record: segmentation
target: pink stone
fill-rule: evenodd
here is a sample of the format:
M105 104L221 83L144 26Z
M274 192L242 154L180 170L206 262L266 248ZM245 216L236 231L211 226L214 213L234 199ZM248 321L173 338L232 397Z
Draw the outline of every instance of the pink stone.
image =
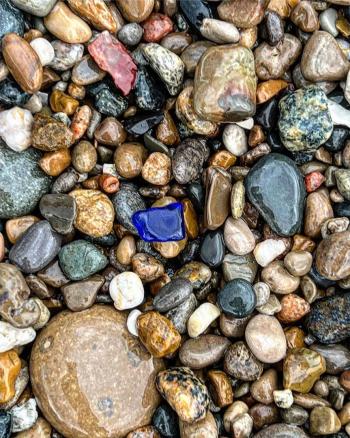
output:
M91 44L88 45L88 50L90 54L99 67L101 69L108 72L112 77L116 86L121 90L124 96L128 95L135 84L137 68L130 55L122 43L121 43L107 31L103 31Z
M143 39L148 42L158 42L169 33L173 31L173 24L170 18L164 14L156 13L152 13L148 18L142 25L144 30Z

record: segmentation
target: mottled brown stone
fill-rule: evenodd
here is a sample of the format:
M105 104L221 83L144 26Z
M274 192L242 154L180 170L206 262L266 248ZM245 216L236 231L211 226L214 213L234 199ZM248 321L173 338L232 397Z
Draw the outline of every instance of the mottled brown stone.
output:
M54 151L45 153L39 161L38 163L42 170L46 173L51 176L58 176L70 165L71 161L71 153L69 149L64 148Z
M126 331L126 315L108 306L99 305L79 313L63 312L54 318L39 334L32 350L30 365L33 390L43 413L52 426L67 438L121 438L136 428L150 423L152 414L159 402L159 397L154 384L156 374L163 366L162 361L153 359L144 349L138 340Z
M104 145L113 146L117 146L123 143L126 139L127 135L125 130L122 124L118 120L113 117L106 117L96 129L94 133L94 136L97 141L98 142Z
M303 31L306 32L312 32L316 31L319 27L318 15L311 3L304 0L299 2L293 10L290 17L291 21Z
M207 375L209 382L209 386L211 394L214 400L214 403L221 408L232 404L233 400L233 391L231 383L229 378L225 372L218 370L210 370Z
M33 224L37 223L40 219L36 216L30 215L19 217L10 219L6 223L5 228L7 237L13 245Z
M291 293L282 297L281 304L282 308L280 312L276 315L279 320L284 323L287 324L297 321L306 315L310 310L310 304L304 299L295 294Z
M230 201L231 187L232 189L229 173L218 167L211 167L207 169L207 180L206 187L207 185L205 208L205 224L209 230L214 230L221 226L225 222L230 210Z
M329 194L327 189L321 189L314 192L310 193L307 197L305 209L304 228L304 232L306 236L313 238L319 237L320 236L322 224L327 220L334 217L332 206L329 198Z
M130 179L138 176L141 172L143 164L146 159L147 155L147 151L141 143L131 142L129 143L125 143L121 145L117 148L114 156L114 160L116 168L118 172L122 177Z
M96 28L100 30L107 30L111 32L111 33L115 33L117 29L117 25L113 17L106 4L103 0L94 0L90 1L78 0L68 0L68 3L71 9L77 13L80 16L85 19L89 22Z
M36 148L45 151L51 152L63 148L68 148L71 144L73 140L73 132L63 123L53 118L39 113L35 115L32 133L32 145Z
M319 273L330 280L338 280L346 278L350 275L350 231L346 231L333 234L322 240L317 249L316 256L316 267Z
M118 7L125 19L131 22L136 22L138 23L146 20L151 13L153 9L154 5L154 0L134 0L132 3L128 0L115 0Z
M222 20L231 22L238 27L245 28L249 28L258 25L262 20L264 16L265 0L225 0L221 2L218 8L218 14Z

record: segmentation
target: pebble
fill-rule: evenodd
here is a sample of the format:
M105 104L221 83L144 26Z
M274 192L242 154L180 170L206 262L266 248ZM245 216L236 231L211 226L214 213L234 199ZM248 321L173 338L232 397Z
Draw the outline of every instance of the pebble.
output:
M139 108L150 111L161 110L165 100L165 92L162 86L157 83L157 79L153 73L146 67L138 67L136 82L135 83L135 89L136 103Z
M92 2L87 3L82 0L69 0L68 3L70 8L84 19L90 23L96 28L100 30L107 30L112 33L115 33L117 29L117 24L111 12L108 7L103 0L95 0Z
M333 124L328 105L325 93L317 86L311 86L304 89L301 89L284 97L279 103L280 113L280 117L278 123L281 139L285 147L292 152L305 151L313 151L323 144L330 138L333 128Z
M5 62L11 74L19 86L26 92L32 94L36 93L40 89L43 78L43 72L40 60L37 54L27 41L14 33L7 33L2 39L2 53Z
M33 273L42 269L50 263L58 253L60 250L62 240L60 235L55 232L47 221L40 221L30 227L11 249L9 255L9 259L25 273Z
M222 311L234 317L243 318L252 313L256 304L256 298L254 290L250 283L243 279L234 279L226 284L219 292L217 296L217 302Z
M284 264L288 270L291 274L297 276L301 276L305 275L310 271L312 263L312 256L310 252L306 251L292 251L286 255L284 259Z
M60 266L64 274L71 280L75 281L82 280L99 271L106 267L108 260L100 251L96 246L91 243L84 240L76 240L62 247L59 253L59 260Z
M148 182L155 185L163 185L168 184L171 178L171 161L169 157L165 154L160 152L154 152L149 155L144 164L142 168L142 177Z
M188 299L192 292L193 288L191 284L188 280L181 278L176 278L171 281L163 286L157 294L153 301L153 304L156 310L160 312L166 312L178 306Z
M78 230L92 237L101 237L107 235L112 231L114 218L115 215L113 205L108 196L97 190L89 190L77 189L68 194L76 201L77 210L76 219L75 217L74 225Z
M255 259L260 266L265 267L271 263L274 260L283 254L286 250L286 246L285 242L281 239L275 240L277 239L267 239L263 241L258 243L255 247L253 252Z
M178 420L175 412L171 409L169 405L164 403L159 406L156 410L153 416L152 421L153 424L160 433L166 438L176 438L179 433L178 424Z
M180 90L184 74L184 64L181 59L174 53L156 43L149 43L143 47L142 52L148 61L153 70L156 72L164 83L168 91L172 95L177 95Z
M294 425L291 425L280 423L274 424L263 429L254 435L254 438L268 438L273 436L275 438L310 438L303 430L303 429Z
M282 322L286 324L291 323L297 321L302 318L308 313L310 312L310 305L307 301L295 294L291 293L282 297L281 304L281 309L277 315L278 319Z
M51 436L52 429L50 425L44 418L40 417L39 417L33 426L25 431L21 432L17 435L17 438L50 438Z
M133 309L129 314L127 320L127 328L128 330L132 335L137 337L138 335L137 321L138 317L143 313L137 309Z
M72 44L64 42L60 40L54 40L51 44L54 49L55 55L54 59L52 61L48 66L58 71L64 71L68 70L78 63L83 58L84 48L83 44L76 43Z
M58 1L48 15L44 19L45 27L57 38L65 43L76 44L84 43L90 40L92 32L89 26L78 16L71 11L67 5L61 1Z
M283 384L286 389L289 389L303 393L308 393L314 384L326 370L326 363L324 358L316 352L306 348L289 350L283 364Z
M283 390L277 390L273 391L273 395L275 404L280 408L287 409L291 407L293 403L293 395L291 390L287 389Z
M23 13L15 7L13 5L11 1L5 0L1 0L0 5L0 36L1 40L6 34L13 32L21 36L23 35L24 31L25 19Z
M338 432L341 428L341 424L339 419L335 411L328 407L315 407L310 414L310 433L314 434L327 435Z
M218 370L210 370L207 375L210 383L210 391L213 398L214 404L222 408L231 405L233 401L233 392L231 382L227 374L222 371Z
M191 294L182 304L174 308L167 312L165 316L172 322L180 334L185 334L187 327L187 322L191 315L197 307L197 301L195 295Z
M242 0L237 1L231 0L226 0L218 6L218 13L221 19L225 21L231 22L238 27L247 28L258 25L262 21L264 14L264 1L260 0L250 0L246 2Z
M232 254L228 254L224 257L223 264L223 272L225 281L230 281L239 278L245 279L249 282L253 282L254 279L257 272L258 266L252 254L249 254L245 256L236 256Z
M52 117L50 117L39 113L34 116L34 121L32 129L32 145L37 149L49 152L58 150L62 148L68 148L71 144L73 140L73 134L67 126L62 122Z
M235 43L239 41L240 35L238 30L235 25L219 20L211 18L204 18L200 27L200 31L204 38L207 38L215 43L222 44Z
M112 199L116 215L116 221L121 224L131 232L136 235L137 231L131 220L133 214L138 211L146 209L145 203L143 199L139 194L134 185L128 184L122 184L119 191L116 193Z
M8 438L11 436L12 422L12 418L10 413L6 411L2 410L0 412L0 428L1 438Z
M43 67L44 66L50 64L53 60L55 56L55 52L53 47L49 41L44 38L36 38L30 42L31 47L34 49L38 56Z
M253 234L244 220L240 218L236 219L229 217L225 223L224 230L224 234L225 244L229 251L236 255L246 255L253 251L255 244L255 240Z
M174 177L179 184L187 184L195 180L199 175L202 170L204 163L209 156L209 149L203 140L190 139L186 139L178 146L172 159L172 169Z
M349 69L349 62L335 39L330 33L323 31L315 31L306 44L303 53L301 63L301 70L303 75L307 80L315 82L318 81L337 81L345 78Z
M31 144L31 130L33 122L33 117L30 111L16 106L8 110L2 111L0 114L0 136L9 148L16 152L21 152L27 149Z
M326 363L326 372L329 374L335 375L339 374L350 367L350 353L347 348L340 344L324 345L315 343L310 346L310 349L318 352L325 359Z
M119 310L123 310L127 309L134 308L141 304L144 298L144 289L140 277L136 274L132 272L124 272L115 276L110 283L109 290L112 299L113 299L115 307Z
M207 302L200 305L192 314L188 320L187 325L187 329L188 333L191 338L195 338L202 334L210 325L214 321L220 316L220 311L218 307L213 304Z
M307 323L307 327L310 333L315 337L317 341L326 344L331 344L342 341L349 336L348 319L350 300L350 294L347 293L325 298L314 303L311 308Z
M286 339L281 325L275 317L266 315L256 315L249 321L245 331L245 338L248 345L252 352L258 359L264 363L275 363L280 361L285 356L287 347Z
M255 381L262 375L263 371L263 366L261 362L255 357L251 351L244 342L240 341L229 346L225 353L224 362L224 370L230 375L237 379L245 381Z
M291 407L287 409L283 409L281 412L281 416L285 423L294 425L298 426L302 426L308 419L308 413L305 409L301 407L296 405L292 405Z
M220 361L224 355L225 351L230 344L229 340L222 336L213 335L209 334L210 335L203 335L194 339L189 339L183 343L179 351L179 358L181 363L185 366L195 370L204 368L212 365Z
M97 436L103 427L107 434L123 436L132 430L151 421L153 413L160 401L154 383L154 376L163 366L161 361L153 358L145 351L137 339L128 333L126 326L126 315L106 306L98 305L81 312L62 312L41 331L33 347L31 359L31 372L34 394L38 398L42 412L50 421L54 428L64 435L74 435L78 428L84 435ZM66 403L65 392L68 388L71 395L69 407ZM72 362L80 370L78 382L75 372L71 367ZM134 384L124 386L125 379L130 379ZM62 376L65 376L65 387L60 384ZM94 369L94 378L91 382L91 369ZM88 404L81 403L81 397L88 401ZM80 425L81 414L86 420ZM120 417L121 410L125 413L125 417ZM96 339L102 340L96 345ZM147 396L147 403L143 402Z
M316 266L317 270L321 275L330 280L340 280L345 278L350 275L350 266L347 255L348 249L348 240L350 237L350 231L344 231L333 234L323 239L317 249L316 256Z
M179 420L180 438L195 438L204 436L207 438L217 438L218 436L217 424L213 415L210 411L209 411L204 419L197 421L194 423L189 423Z
M156 384L158 389L161 394L176 412L181 421L189 423L201 421L206 415L209 402L209 395L206 387L195 375L189 368L183 367L176 367L159 372L156 379Z
M302 220L303 214L304 201L306 193L302 176L292 160L287 157L280 154L270 153L259 160L250 171L246 179L246 189L247 195L250 201L264 218L273 231L282 236L289 236L295 234L300 228ZM282 176L285 183L282 188L280 184ZM279 208L283 204L283 209Z
M146 20L151 13L154 7L154 0L137 0L132 6L127 0L117 0L117 5L125 19L131 22L136 22L138 23Z
M278 387L278 378L277 373L275 369L271 368L263 373L258 379L251 384L250 389L251 396L257 401L262 404L267 405L273 403L274 399L273 394Z
M71 233L73 230L73 224L76 214L76 203L73 197L68 195L62 194L49 194L42 196L39 206L41 215L50 222L50 224L55 231L63 235Z
M201 118L215 122L231 122L243 120L251 116L255 113L256 90L256 80L253 55L250 50L239 46L230 46L229 51L226 45L209 48L201 58L196 70L194 90L194 110ZM231 83L235 83L235 87L232 87ZM230 94L227 94L227 90L230 90Z
M313 32L319 29L319 25L318 16L313 6L308 2L303 0L299 3L296 6L293 10L290 17L291 21L297 26L304 32Z
M95 303L98 292L102 286L104 282L103 277L99 275L95 275L87 279L69 284L61 287L61 291L64 297L66 305L70 310L75 312L84 310L90 307Z
M26 345L30 343L35 339L36 333L34 329L30 327L26 328L17 328L6 322L0 321L1 332L0 337L0 353L6 352L20 346Z
M202 261L211 267L218 267L222 263L225 253L225 246L223 237L222 232L218 231L210 231L205 237L201 244L200 251L200 256Z
M210 230L214 230L220 227L225 222L230 210L230 197L232 188L230 174L219 167L209 167L206 176L206 183L205 216L205 225Z
M249 408L248 408L247 404L241 401L237 400L226 409L223 420L224 420L224 427L227 432L231 431L232 425L235 420L241 415L248 412Z
M278 408L273 404L268 406L258 403L253 406L249 411L249 415L253 418L253 424L255 429L260 429L279 420L279 415Z
M138 44L142 38L143 32L143 28L137 23L127 23L119 30L118 34L118 38L123 44L131 46L134 46Z
M14 407L10 410L12 417L12 431L13 433L25 431L29 429L34 425L38 418L37 405L35 398L30 398L22 404Z
M326 10L320 13L319 18L320 25L321 29L329 33L334 37L337 37L339 32L338 31L336 27L336 22L338 14L336 9L332 8L327 8Z
M159 42L159 41L173 30L173 24L170 18L166 15L158 13L152 13L142 25L143 29L143 40L150 43L155 43Z
M262 280L270 287L271 291L283 295L288 294L293 292L299 287L300 281L299 277L296 277L290 274L284 266L283 262L276 260L263 269L261 275Z
M311 193L307 196L305 208L304 227L304 233L309 237L313 238L317 238L320 236L323 223L330 219L334 217L332 206L329 198L329 194L327 190L323 188Z

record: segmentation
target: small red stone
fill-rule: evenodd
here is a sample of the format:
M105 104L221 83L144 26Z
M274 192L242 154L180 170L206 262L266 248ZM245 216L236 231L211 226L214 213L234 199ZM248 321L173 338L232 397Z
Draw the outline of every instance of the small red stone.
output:
M101 69L108 72L112 77L116 86L121 90L124 96L128 95L135 84L137 68L130 55L124 45L111 35L108 31L104 31L90 44L88 46L88 51L94 60Z
M168 34L173 31L173 24L170 18L164 14L156 13L152 13L146 21L142 25L144 30L143 39L147 42L154 42L152 43L158 42L164 37Z
M325 180L325 178L319 171L315 171L306 175L305 178L306 192L310 193L314 191L320 187Z

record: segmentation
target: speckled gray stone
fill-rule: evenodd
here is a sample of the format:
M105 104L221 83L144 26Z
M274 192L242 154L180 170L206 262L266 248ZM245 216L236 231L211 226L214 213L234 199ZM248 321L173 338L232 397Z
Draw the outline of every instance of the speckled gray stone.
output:
M57 0L11 0L13 4L22 10L36 16L43 17L47 15L51 10L55 4L56 4Z
M10 261L21 269L22 272L31 273L37 272L47 266L56 256L61 248L62 236L54 231L48 221L44 220L33 224L14 245L11 249L9 256Z
M82 59L84 51L84 44L71 44L63 42L59 40L55 40L51 43L55 52L55 56L52 62L47 66L59 71L65 71L73 67L76 63Z
M118 33L118 38L122 43L126 45L133 46L137 45L140 41L142 37L143 33L143 28L137 23L128 23L122 27Z
M131 232L136 235L138 234L136 229L132 222L131 218L134 213L140 210L143 210L147 207L143 199L137 191L137 188L134 184L126 183L122 184L120 189L114 196L112 200L116 214L116 222L121 224L127 229Z
M41 170L38 165L38 161L41 156L40 152L31 148L19 153L13 151L7 147L0 140L0 218L5 219L26 215L34 209L43 194L48 193L52 179Z
M300 89L284 97L279 103L280 113L280 117L278 123L281 140L287 149L294 152L303 151L313 151L326 142L331 136L333 129L333 123L330 112L328 108L327 98L322 89L316 86L310 86L303 89Z

